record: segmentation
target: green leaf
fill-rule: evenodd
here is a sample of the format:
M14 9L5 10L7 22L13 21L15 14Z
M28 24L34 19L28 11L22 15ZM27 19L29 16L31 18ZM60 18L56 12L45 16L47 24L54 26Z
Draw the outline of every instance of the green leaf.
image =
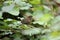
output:
M2 15L2 11L0 11L0 19L3 19Z
M31 0L30 3L36 5L40 4L41 0Z
M17 5L16 7L14 3L8 6L3 6L2 9L3 12L7 12L11 14L16 16L19 15L19 7Z
M53 31L59 30L58 31L60 30L60 16L58 16L53 19L55 20L52 20L52 25L50 26Z
M53 19L53 16L50 14L44 14L42 17L37 20L38 21L33 22L34 24L37 23L41 25L47 25L48 22Z
M23 10L28 10L31 6L32 8L32 5L21 0L17 0L19 1L15 0L15 3L20 6L20 9Z
M19 15L19 7L17 7L15 6L9 13L16 16Z
M48 40L60 40L60 32L58 31L54 31L50 33L47 35Z
M60 36L60 32L59 31L55 31L51 33L52 38L53 37L57 37Z
M22 33L23 35L27 35L31 36L37 34L38 34L42 31L41 30L40 28L33 28L26 30L22 30Z
M7 0L9 1L4 1L4 3L3 3L5 6L10 5L14 2L11 0Z
M38 20L43 16L43 12L39 10L35 10L37 11L34 11L33 15L32 15L35 20Z
M20 33L17 33L13 35L14 39L15 40L25 40L21 38L22 34L21 36Z

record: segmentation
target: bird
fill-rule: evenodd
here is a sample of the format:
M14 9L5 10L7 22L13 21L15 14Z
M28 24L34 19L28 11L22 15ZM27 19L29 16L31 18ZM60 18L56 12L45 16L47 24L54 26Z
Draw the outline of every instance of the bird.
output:
M31 24L31 23L33 20L32 16L29 16L27 17L22 20L21 21L22 24Z

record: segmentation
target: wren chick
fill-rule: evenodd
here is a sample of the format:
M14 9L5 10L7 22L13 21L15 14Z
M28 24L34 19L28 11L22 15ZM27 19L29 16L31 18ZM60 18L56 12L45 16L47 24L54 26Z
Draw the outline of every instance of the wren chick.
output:
M22 24L31 24L31 23L33 20L32 16L29 16L27 17L22 20L21 21Z

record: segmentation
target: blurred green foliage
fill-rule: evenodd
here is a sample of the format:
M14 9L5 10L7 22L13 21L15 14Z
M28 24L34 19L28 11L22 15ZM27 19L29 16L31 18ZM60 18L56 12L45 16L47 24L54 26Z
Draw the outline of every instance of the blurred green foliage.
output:
M4 18L2 16L3 12L7 12L12 15L17 16L22 13L20 12L18 11L20 10L24 10L21 12L25 14L21 19L19 22L18 20L10 19L5 19L1 21L1 20L0 21L0 39L3 40L60 40L60 14L59 16L57 10L60 11L60 10L57 9L59 9L57 5L54 1L48 0L44 1L46 0L0 0L0 18L1 19L2 19ZM32 16L34 20L34 21L30 23L32 24L27 25L29 24L23 24L22 25L21 20L23 20L22 18L26 18L25 17L27 18L27 16ZM58 0L57 3L60 3L58 1L60 0Z

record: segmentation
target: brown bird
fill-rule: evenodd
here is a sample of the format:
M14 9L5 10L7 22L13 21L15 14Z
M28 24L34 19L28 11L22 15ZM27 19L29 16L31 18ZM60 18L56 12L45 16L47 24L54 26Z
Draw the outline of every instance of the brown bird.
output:
M29 16L27 17L22 20L21 21L22 24L31 24L32 20L32 16Z

